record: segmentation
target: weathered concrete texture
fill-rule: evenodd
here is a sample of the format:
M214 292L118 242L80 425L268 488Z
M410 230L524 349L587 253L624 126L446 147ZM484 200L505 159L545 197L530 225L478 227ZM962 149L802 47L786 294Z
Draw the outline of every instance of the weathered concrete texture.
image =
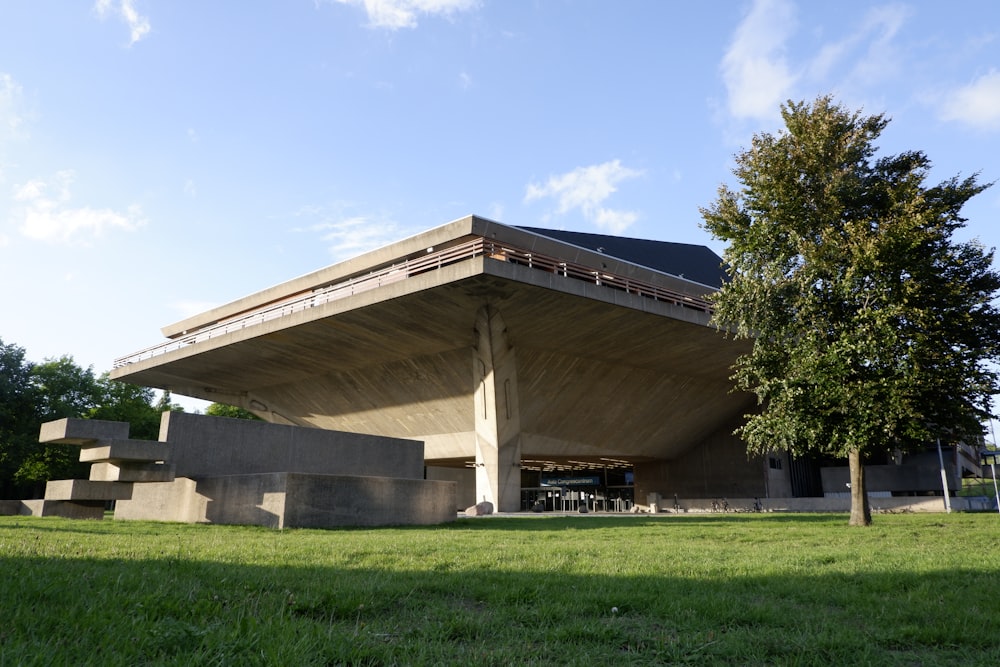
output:
M209 417L178 412L165 412L162 417L160 440L169 444L166 462L174 464L177 477L200 477L245 474L288 472L335 475L365 475L413 479L423 479L423 444L412 440L281 425L245 420Z
M126 422L121 422L72 418L65 418L44 423L40 428L39 442L46 443L82 445L102 439L128 439L130 425Z
M167 482L175 479L173 465L155 463L117 462L101 461L93 464L90 471L90 481L146 482Z
M125 500L131 496L132 485L124 482L79 480L53 480L46 483L45 500L89 501Z
M196 492L197 481L189 478L178 477L171 482L154 482L134 484L132 498L116 501L114 518L120 520L144 520L186 522L195 522L198 516L204 515L204 509L199 510L198 505L208 501L198 496Z
M446 467L435 467L427 466L426 471L426 479L438 481L448 481L456 483L456 512L476 503L476 486L475 471L468 468Z
M93 444L85 445L81 448L80 462L115 461L124 461L147 462L163 461L167 456L167 446L163 443L154 441L131 439L114 439L106 440L102 439Z
M346 526L423 525L444 523L455 519L455 483L340 475L320 475L296 473L267 473L261 474L208 477L197 480L179 478L171 483L136 484L132 500L118 502L114 518L259 525L277 528L317 528Z
M732 434L738 422L732 421L718 424L716 432L703 440L697 446L676 459L664 461L635 462L635 499L645 499L650 493L658 493L664 498L669 498L671 505L673 496L707 498L710 503L713 497L762 497L768 495L767 479L768 470L765 458L748 456L745 443Z
M22 508L25 501L19 500L0 500L0 516L9 516L22 514Z
M98 520L103 519L105 508L105 501L101 500L91 501L75 501L49 500L32 500L16 501L22 504L14 514L43 517L44 516L51 516L76 519L87 519Z
M509 342L503 317L495 307L485 306L477 312L475 328L477 341L472 358L473 371L475 418L475 455L477 491L482 497L477 500L487 502L505 512L518 511L520 504L520 484L521 434L515 354Z
M308 527L340 526L425 525L444 523L455 520L455 484L448 482L435 482L407 479L393 479L382 477L340 476L331 478L315 475L287 474L286 479L285 526Z

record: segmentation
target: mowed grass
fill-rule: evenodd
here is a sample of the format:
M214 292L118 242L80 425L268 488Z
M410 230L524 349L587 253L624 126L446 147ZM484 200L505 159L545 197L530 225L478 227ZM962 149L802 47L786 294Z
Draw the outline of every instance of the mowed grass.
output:
M1000 665L1000 516L995 514L879 515L871 529L849 529L845 515L740 515L684 516L495 517L463 520L440 527L279 531L247 527L0 517L0 665L339 665L450 664L991 665Z

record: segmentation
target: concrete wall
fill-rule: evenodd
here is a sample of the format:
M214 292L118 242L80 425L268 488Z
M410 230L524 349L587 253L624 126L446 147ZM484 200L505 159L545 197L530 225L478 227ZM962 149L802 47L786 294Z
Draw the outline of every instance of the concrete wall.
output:
M475 470L468 468L459 468L428 466L426 470L426 480L449 481L456 483L456 510L463 510L477 503L476 492L476 483Z
M102 519L104 515L105 501L71 501L35 499L33 500L8 500L0 501L0 515L47 516L80 519Z
M329 479L322 476L288 474L284 527L367 526L394 525L423 525L438 524L455 520L455 484L451 482L439 482L420 480L392 479L381 477L340 477Z
M164 412L161 423L160 440L170 444L170 453L166 462L174 465L177 477L197 477L282 472L340 475L365 475L412 479L423 479L423 444L418 441L336 431L288 426L245 420L210 417L178 412Z
M127 520L161 520L187 522L261 525L273 528L402 525L428 525L452 521L456 518L455 483L449 482L336 475L316 475L296 473L265 473L261 474L208 477L197 480L179 478L173 482L137 484L131 499L117 502L115 518Z
M770 474L765 457L749 457L744 443L731 433L736 427L736 423L725 425L704 441L676 459L636 463L634 467L635 475L635 498L637 503L643 504L650 493L658 493L672 505L674 494L686 498L763 497L767 494L766 480Z

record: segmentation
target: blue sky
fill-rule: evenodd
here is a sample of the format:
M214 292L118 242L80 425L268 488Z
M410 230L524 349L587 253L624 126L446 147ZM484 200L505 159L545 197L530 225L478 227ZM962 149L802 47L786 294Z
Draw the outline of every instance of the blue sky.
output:
M923 149L935 163L933 180L980 172L984 181L1000 180L1000 5L992 0L901 2L751 0L700 2L657 0L318 0L179 2L172 0L99 0L93 3L4 0L0 16L0 339L24 347L33 362L65 354L101 373L120 357L161 341L160 326L378 246L472 213L507 223L701 244L723 250L700 226L699 207L710 204L720 183L732 183L732 157L758 132L778 129L780 103L830 93L846 106L893 118L880 143L884 153ZM967 233L991 247L1000 245L1000 185L972 200Z

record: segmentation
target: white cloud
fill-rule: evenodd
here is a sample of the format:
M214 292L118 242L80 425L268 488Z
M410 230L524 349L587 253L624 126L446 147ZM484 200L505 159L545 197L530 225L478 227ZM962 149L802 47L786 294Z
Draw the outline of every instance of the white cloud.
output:
M95 0L94 9L100 18L104 19L109 15L116 15L127 24L130 32L129 46L143 39L152 29L148 18L139 14L134 5L134 0L99 0Z
M789 99L798 97L804 88L808 93L836 91L839 96L865 98L873 92L882 94L885 84L899 80L906 62L896 40L913 10L909 6L895 3L872 7L859 17L848 34L838 38L819 40L823 26L816 26L810 36L800 34L795 5L789 0L754 0L750 10L736 29L720 67L727 94L727 111L732 118L760 122L778 121L780 106ZM793 62L788 58L789 44L794 37L798 40L799 54Z
M382 28L392 30L397 30L401 28L415 28L418 24L418 15L438 15L449 17L457 12L468 11L478 7L480 0L336 0L343 4L363 6L368 16L370 26L374 28Z
M638 213L627 211L618 211L602 207L601 204L617 190L617 185L623 181L641 176L643 172L622 166L620 160L614 160L600 164L577 168L570 172L556 176L552 176L543 184L530 183L526 188L525 203L544 198L554 198L557 203L556 212L562 215L578 208L586 219L601 228L616 234L620 233L638 219Z
M795 29L795 7L786 0L756 0L750 11L737 29L732 42L722 60L722 73L728 96L729 113L736 118L768 119L777 115L780 104L786 100L796 79L784 56L785 44Z
M638 213L631 211L622 211L600 208L595 211L593 220L599 228L607 230L614 234L619 234L623 232L638 219Z
M132 230L146 223L138 206L130 206L125 214L109 209L95 209L88 207L72 207L70 187L75 176L72 171L57 172L53 184L38 180L33 180L14 188L14 200L19 203L13 214L14 223L19 226L19 231L26 237L47 242L72 242L84 237L98 237L110 229Z
M942 119L966 124L979 129L990 130L1000 130L1000 72L992 68L988 73L981 76L971 83L953 91L948 96L939 112Z

